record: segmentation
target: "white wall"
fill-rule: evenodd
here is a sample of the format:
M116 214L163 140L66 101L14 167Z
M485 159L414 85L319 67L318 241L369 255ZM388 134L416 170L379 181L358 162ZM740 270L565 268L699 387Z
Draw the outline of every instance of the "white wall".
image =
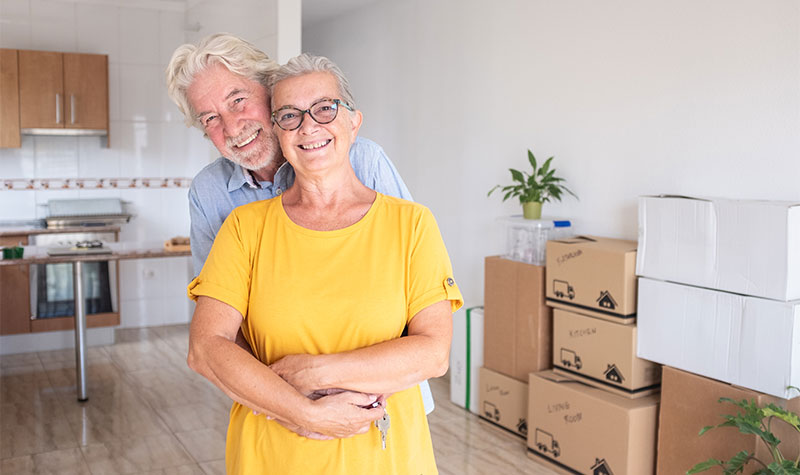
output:
M243 36L274 57L277 50L277 1L238 0L234 2L157 0L0 0L0 47L7 48L107 54L109 58L110 132L111 148L102 147L102 139L95 137L24 137L21 149L0 149L0 178L38 178L191 177L219 154L197 129L187 129L179 112L166 94L164 72L174 48L220 30ZM163 241L170 237L190 234L186 187L167 189L14 191L0 190L0 221L40 218L46 215L45 203L52 198L114 196L131 203L128 209L136 215L122 230L120 240ZM120 308L123 328L184 322L190 319L192 308L186 296L186 285L193 275L189 258L122 261L120 268ZM299 27L280 33L299 45Z
M361 134L383 144L417 200L429 206L438 219L468 306L483 302L483 257L502 251L502 234L493 220L500 216L520 213L518 204L485 197L492 185L510 183L509 167L527 168L526 149L531 147L539 159L554 155L556 168L581 199L545 206L545 215L569 217L581 233L636 239L638 194L673 193L800 201L800 48L800 3L793 0L620 1L478 0L405 1L376 3L348 13L339 20L304 26L303 50L330 56L348 75L365 118Z

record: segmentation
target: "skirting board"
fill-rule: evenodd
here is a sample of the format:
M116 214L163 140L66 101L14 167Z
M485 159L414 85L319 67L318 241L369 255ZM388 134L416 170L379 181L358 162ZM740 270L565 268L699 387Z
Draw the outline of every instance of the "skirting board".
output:
M0 336L0 355L67 349L75 347L75 335L73 330L66 331L42 332L25 334L9 335ZM87 328L87 346L100 346L113 344L115 340L114 333L116 327Z

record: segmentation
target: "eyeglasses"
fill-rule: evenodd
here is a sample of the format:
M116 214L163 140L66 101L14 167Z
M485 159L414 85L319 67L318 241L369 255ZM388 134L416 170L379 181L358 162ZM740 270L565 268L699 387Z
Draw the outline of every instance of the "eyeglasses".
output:
M311 105L309 109L301 110L291 106L284 106L272 112L272 121L282 129L288 131L296 130L301 126L306 112L316 122L320 124L327 124L333 121L337 117L338 111L340 105L353 112L353 108L339 99L321 99Z

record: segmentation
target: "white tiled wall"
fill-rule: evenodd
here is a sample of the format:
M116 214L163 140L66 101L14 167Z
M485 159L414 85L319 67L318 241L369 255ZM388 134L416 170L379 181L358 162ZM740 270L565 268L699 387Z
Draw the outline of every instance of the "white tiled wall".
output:
M187 40L184 25L185 12L182 2L107 2L31 0L0 0L0 47L109 54L110 148L103 147L105 139L96 137L23 137L21 149L0 149L0 178L192 177L217 154L197 130L186 128L176 108L167 97L164 81L164 70L173 50ZM190 233L186 189L0 191L0 220L41 218L46 214L43 205L52 198L111 196L122 198L135 216L121 231L121 240L161 240ZM122 326L133 327L189 321L191 306L185 295L185 287L192 275L189 257L120 262L120 301Z

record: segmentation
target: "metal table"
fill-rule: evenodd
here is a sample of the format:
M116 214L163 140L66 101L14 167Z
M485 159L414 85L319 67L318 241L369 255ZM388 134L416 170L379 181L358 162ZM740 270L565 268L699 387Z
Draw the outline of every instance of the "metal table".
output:
M0 265L73 263L73 287L75 303L75 330L76 372L78 401L83 402L88 400L86 364L86 313L82 275L84 262L153 258L176 257L191 256L190 250L166 251L162 242L116 242L103 244L111 250L110 254L94 254L59 256L51 256L47 254L48 247L34 246L25 246L22 259L8 259L0 260Z

